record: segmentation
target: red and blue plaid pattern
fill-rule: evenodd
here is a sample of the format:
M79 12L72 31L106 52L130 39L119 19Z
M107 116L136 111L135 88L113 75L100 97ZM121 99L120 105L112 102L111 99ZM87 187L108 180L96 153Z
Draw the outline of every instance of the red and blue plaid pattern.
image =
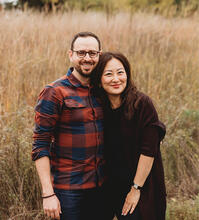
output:
M65 76L45 87L39 96L38 102L36 106L35 127L33 138L34 140L32 154L32 159L36 160L47 155L50 159L51 165L51 171L53 178L54 187L58 189L81 189L92 188L102 184L104 180L103 135L103 113L102 109L92 93L90 88L82 85L72 74L72 67Z

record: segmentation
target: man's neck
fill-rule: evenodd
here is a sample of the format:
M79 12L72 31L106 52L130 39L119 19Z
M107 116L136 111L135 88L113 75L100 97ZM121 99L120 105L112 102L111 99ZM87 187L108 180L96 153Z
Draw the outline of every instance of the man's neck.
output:
M74 67L72 74L73 72L73 75L83 84L81 85L88 86L90 85L90 77L86 77L82 76L79 72L78 73Z

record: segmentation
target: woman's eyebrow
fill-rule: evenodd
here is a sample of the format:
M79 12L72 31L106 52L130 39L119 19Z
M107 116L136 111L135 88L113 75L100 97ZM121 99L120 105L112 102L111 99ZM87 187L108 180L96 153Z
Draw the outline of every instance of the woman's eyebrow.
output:
M112 72L114 70L107 70L109 69L103 71L105 72L109 71L107 72Z
M120 68L118 68L117 71L122 70L124 70L124 68L122 67ZM104 72L109 71L113 72L112 71L114 70L110 70L106 69L105 71L104 69Z
M120 68L118 68L117 71L122 70L124 70L124 68L122 67Z

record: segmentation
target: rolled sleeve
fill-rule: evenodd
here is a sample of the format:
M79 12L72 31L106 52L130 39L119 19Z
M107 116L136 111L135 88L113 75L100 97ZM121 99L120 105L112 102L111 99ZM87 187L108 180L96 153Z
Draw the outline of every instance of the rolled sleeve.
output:
M159 136L158 129L155 127L153 126L149 126L145 128L144 127L143 132L141 144L140 153L146 156L155 157L157 153L159 144Z
M60 101L57 97L55 89L52 87L47 87L40 93L37 104L35 108L35 125L33 137L32 159L34 161L42 157L46 156L50 157L50 147L53 137L54 130L59 116Z
M140 113L140 119L142 130L141 128L142 132L140 143L140 153L145 155L148 156L154 157L156 156L159 149L159 144L160 142L164 137L166 133L166 128L164 124L158 119L158 115L154 106L151 100L148 96L146 96L143 103L143 107Z

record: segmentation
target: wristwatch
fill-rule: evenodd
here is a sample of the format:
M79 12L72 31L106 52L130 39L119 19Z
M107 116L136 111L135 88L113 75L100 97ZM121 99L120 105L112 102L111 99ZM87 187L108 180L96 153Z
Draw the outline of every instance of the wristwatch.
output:
M136 189L137 190L141 190L142 188L142 187L138 185L133 182L132 187Z

